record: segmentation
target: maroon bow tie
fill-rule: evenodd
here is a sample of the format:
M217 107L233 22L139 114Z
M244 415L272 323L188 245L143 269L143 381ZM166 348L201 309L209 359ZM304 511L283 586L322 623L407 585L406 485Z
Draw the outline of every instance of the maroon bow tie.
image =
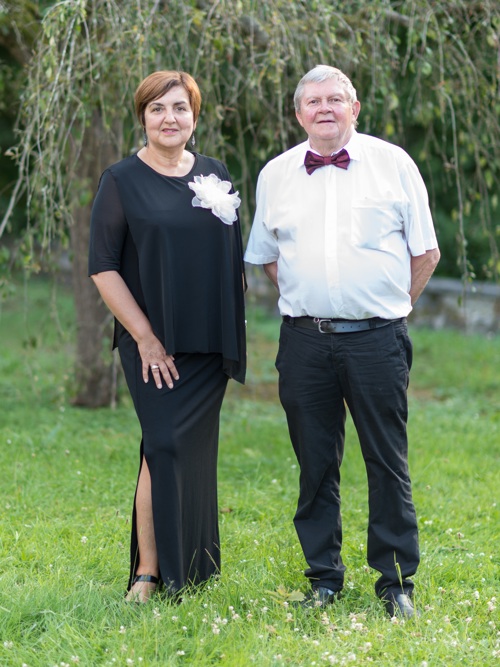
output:
M333 165L343 169L347 169L350 161L349 153L344 149L343 149L334 155L325 157L309 151L306 152L304 163L308 174L310 175L318 168L328 165Z

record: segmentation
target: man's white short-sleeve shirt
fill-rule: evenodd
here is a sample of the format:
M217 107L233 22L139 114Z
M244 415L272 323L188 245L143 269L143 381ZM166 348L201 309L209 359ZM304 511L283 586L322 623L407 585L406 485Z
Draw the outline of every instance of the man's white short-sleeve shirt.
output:
M257 186L257 206L245 257L245 261L254 264L278 262L279 306L281 315L361 319L377 316L390 319L406 316L411 311L410 288L410 258L437 247L437 243L425 185L415 163L403 149L377 138L355 132L345 147L352 159L347 170L332 166L321 167L308 176L304 166L305 153L311 149L307 140L270 161L260 173Z

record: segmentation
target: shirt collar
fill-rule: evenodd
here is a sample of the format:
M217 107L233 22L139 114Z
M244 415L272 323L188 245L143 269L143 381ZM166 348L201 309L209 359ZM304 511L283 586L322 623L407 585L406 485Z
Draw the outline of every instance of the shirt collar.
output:
M355 129L352 136L344 147L347 151L351 160L358 161L361 159L361 153L358 134ZM299 145L300 149L297 154L297 166L299 167L304 165L304 161L307 151L318 153L313 149L311 148L309 140L307 140Z

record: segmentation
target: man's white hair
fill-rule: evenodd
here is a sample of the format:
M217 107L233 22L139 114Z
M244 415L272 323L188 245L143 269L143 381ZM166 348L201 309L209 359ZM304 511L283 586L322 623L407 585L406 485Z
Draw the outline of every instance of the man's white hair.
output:
M357 102L357 97L356 90L348 77L340 69L327 65L317 65L303 76L296 88L294 96L294 104L296 112L300 112L300 106L306 84L311 83L319 83L331 79L337 79L343 87L351 103Z

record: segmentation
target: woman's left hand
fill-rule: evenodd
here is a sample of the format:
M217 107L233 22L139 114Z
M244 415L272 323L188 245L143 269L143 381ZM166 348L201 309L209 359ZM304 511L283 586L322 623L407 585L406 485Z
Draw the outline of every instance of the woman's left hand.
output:
M174 380L179 380L179 375L174 362L174 357L166 353L165 348L153 333L144 340L138 341L138 347L142 362L142 373L144 382L148 383L150 369L157 387L162 389L162 377L171 390L174 385Z

